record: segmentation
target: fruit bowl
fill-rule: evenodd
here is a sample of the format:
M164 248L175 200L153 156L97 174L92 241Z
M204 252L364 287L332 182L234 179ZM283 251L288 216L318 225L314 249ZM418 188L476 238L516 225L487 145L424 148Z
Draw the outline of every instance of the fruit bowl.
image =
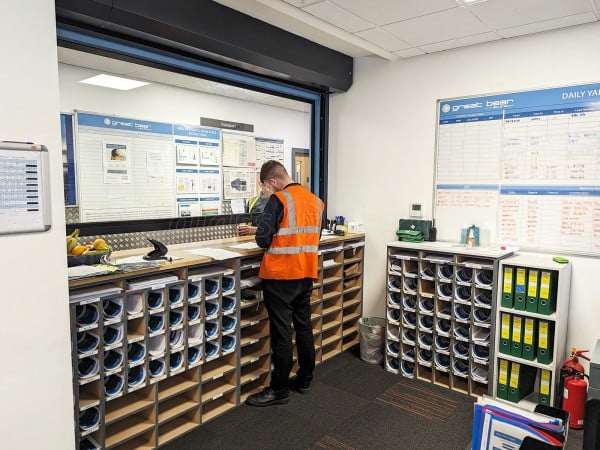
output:
M72 255L68 255L67 258L68 267L71 267L81 265L92 265L101 263L107 261L103 258L108 258L111 252L112 251L108 250L103 252L97 252L88 254L84 254L75 256Z

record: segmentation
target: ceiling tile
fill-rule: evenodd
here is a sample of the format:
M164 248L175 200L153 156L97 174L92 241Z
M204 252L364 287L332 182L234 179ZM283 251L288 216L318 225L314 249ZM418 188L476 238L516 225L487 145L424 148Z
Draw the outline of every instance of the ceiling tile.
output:
M389 51L393 52L411 47L411 45L399 39L380 28L373 28L371 29L355 33L355 35Z
M283 0L284 2L299 8L302 8L309 5L321 2L324 0Z
M565 16L580 14L593 11L591 0L489 0L484 2L472 4L466 8L491 27L497 29L506 28L554 19Z
M556 29L588 23L597 21L596 16L592 13L584 13L541 22L498 30L497 33L504 38L507 38L519 36Z
M458 7L453 9L440 12L421 17L387 25L382 28L402 40L414 46L420 46L426 44L435 43L491 31L488 27L470 13L463 7Z
M302 9L304 11L310 14L328 22L351 33L368 29L374 27L371 23L328 1L314 4Z
M502 39L499 35L493 32L484 33L441 42L418 46L427 53L431 53L456 48L488 42Z
M409 19L420 16L444 10L453 8L457 6L456 0L379 0L375 1L369 0L328 0L333 3L378 26Z
M393 52L397 55L402 58L408 58L425 54L425 52L417 48L409 48L409 49Z

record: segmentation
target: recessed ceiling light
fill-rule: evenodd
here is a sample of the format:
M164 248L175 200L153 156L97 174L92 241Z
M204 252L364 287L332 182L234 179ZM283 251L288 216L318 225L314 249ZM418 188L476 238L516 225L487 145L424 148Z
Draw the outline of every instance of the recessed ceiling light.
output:
M476 3L487 1L488 0L457 0L460 1L458 2L466 5Z
M116 89L121 90L129 90L141 87L150 84L150 83L109 75L103 74L99 74L99 75L80 81L82 83L94 85Z

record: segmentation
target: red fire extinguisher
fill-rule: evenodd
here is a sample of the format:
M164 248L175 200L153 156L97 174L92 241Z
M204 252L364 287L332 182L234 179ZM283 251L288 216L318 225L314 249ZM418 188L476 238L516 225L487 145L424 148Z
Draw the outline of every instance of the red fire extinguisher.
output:
M584 372L584 366L578 362L579 357L589 361L590 359L582 354L590 350L579 350L573 348L570 358L564 362L561 371L561 378L560 382L562 389L562 409L566 410L570 415L569 424L570 428L577 429L582 429L584 426L585 406L587 399L587 383L585 379L587 376Z

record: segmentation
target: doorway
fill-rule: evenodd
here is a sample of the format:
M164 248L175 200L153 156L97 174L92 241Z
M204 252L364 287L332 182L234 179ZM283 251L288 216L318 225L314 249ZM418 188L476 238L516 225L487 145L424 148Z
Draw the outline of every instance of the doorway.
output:
M310 182L310 160L309 149L297 148L292 148L292 159L293 177L294 181L300 184L307 189L311 191Z

